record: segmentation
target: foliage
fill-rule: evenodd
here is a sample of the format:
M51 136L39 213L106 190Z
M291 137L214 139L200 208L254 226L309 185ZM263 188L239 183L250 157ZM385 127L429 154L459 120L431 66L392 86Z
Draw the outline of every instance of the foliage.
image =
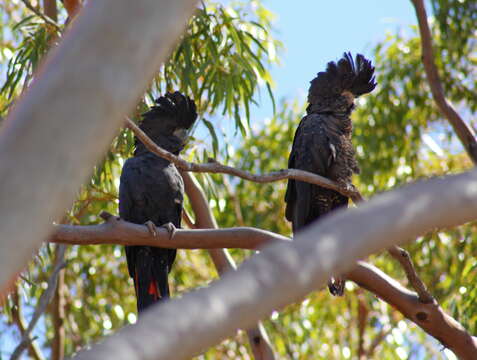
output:
M293 134L304 111L304 105L297 102L282 102L274 116L260 124L250 125L249 107L255 100L258 91L273 84L267 69L274 62L280 45L271 35L271 15L258 1L224 6L210 1L201 6L167 64L159 69L151 87L136 110L138 114L161 92L178 88L196 98L203 119L188 150L189 160L202 161L211 154L230 165L254 172L266 172L286 167ZM358 108L354 115L354 138L362 173L354 179L360 190L368 196L426 177L461 171L471 166L447 123L438 112L431 98L422 67L418 34L414 27L407 36L401 33L389 35L375 46L374 53L379 86L374 93L358 100ZM366 327L363 336L366 349L379 336L383 336L374 354L384 358L444 358L436 343L396 312L375 298L348 282L346 297L333 298L325 291L313 292L304 301L275 312L265 324L280 358L297 359L355 358L359 342L358 317L366 315ZM67 253L68 266L65 271L66 297L66 353L70 355L90 343L136 319L132 282L128 277L121 246L72 246ZM477 275L475 224L426 234L408 247L423 279L440 303L472 332L477 333L477 291L471 282ZM473 1L431 0L436 18L433 27L437 64L443 79L446 93L468 120L477 110L475 98L477 86L474 31L476 8ZM6 2L0 4L5 15L0 17L3 27L0 38L0 116L7 115L11 101L18 97L47 48L60 34L17 4ZM289 236L292 230L284 218L283 200L286 183L257 184L226 176L205 174L198 176L210 198L210 204L221 226L253 225ZM76 201L64 219L75 224L93 224L99 222L98 215L102 209L117 214L118 179L124 159L131 155L134 139L129 131L121 130L104 159L95 169L90 181L80 190ZM197 286L205 286L217 276L204 251L179 251L172 282L174 296ZM22 303L31 310L43 290L42 286L51 270L52 249L44 246L24 276L29 281L21 281ZM244 334L240 333L235 339L229 339L198 357L203 359L224 358L251 358ZM36 334L42 347L47 352L55 335L50 311L44 318ZM401 268L386 255L376 255L371 260L390 275L401 280L405 278ZM12 298L8 298L0 318L0 330L14 327L11 323ZM249 256L251 252L235 250L232 255L239 261ZM230 135L230 128L239 131L242 137Z

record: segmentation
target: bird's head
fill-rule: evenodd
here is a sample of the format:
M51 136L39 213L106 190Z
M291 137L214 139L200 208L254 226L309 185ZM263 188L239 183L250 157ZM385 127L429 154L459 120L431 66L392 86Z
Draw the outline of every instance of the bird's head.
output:
M337 63L333 62L328 62L326 71L318 73L316 77L311 81L308 97L309 106L307 110L310 112L317 112L321 111L345 113L349 113L354 108L354 99L364 94L371 92L376 86L374 74L375 69L372 65L370 60L367 60L363 55L358 54L355 61L349 52L344 54L343 57Z
M139 127L155 142L160 146L171 152L178 154L184 147L189 136L189 132L197 118L196 106L193 100L177 91L173 93L167 93L155 100L156 105L152 106L146 113L142 114L143 119ZM145 149L137 138L135 142L136 148L136 153Z

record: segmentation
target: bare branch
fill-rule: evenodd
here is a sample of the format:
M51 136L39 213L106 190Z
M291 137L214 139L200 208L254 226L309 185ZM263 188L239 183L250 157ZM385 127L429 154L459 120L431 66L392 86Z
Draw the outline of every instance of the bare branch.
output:
M204 164L200 164L189 162L167 151L156 144L131 120L127 117L126 125L145 146L151 152L175 164L178 169L188 172L211 173L219 173L233 175L251 181L259 183L266 183L289 179L294 179L314 184L337 191L350 198L355 202L362 200L361 196L353 186L349 186L349 188L345 189L335 182L319 175L305 171L296 169L286 169L264 174L253 174L246 171L222 164L212 159L209 163Z
M449 121L474 164L477 165L477 144L474 131L464 121L455 110L451 104L447 101L434 59L432 40L432 36L427 19L427 15L423 0L411 0L416 12L421 38L421 42L423 63L433 97L439 109L444 116Z
M62 269L58 275L58 283L51 303L50 310L52 320L53 334L53 338L51 344L51 360L63 360L65 356L65 329L64 322L66 317L65 310L65 298L64 294L66 289L65 282L65 269ZM58 250L55 255L58 256Z
M357 294L357 298L358 328L358 360L366 359L366 352L364 346L364 338L365 330L367 323L369 311L368 307L365 302L364 298L361 291Z
M455 226L474 219L477 212L477 171L467 173L421 182L379 195L372 200L354 209L340 210L312 224L298 233L292 242L283 241L262 249L259 254L248 259L237 271L229 272L209 286L153 307L148 312L135 326L128 327L87 351L80 354L77 359L90 359L94 358L122 360L177 359L189 358L206 348L235 333L237 328L247 328L276 309L303 298L309 292L324 285L333 274L346 274L360 283L355 269L357 260L439 226ZM398 308L425 330L442 340L445 336L445 345L463 359L477 359L477 343L455 320L444 314L436 304L422 304L415 295L396 284L392 289L401 289L381 293L383 299ZM367 285L376 287L378 283L374 282ZM283 284L287 284L287 291L283 291ZM441 314L434 321L433 314ZM436 330L431 324L440 325ZM429 311L433 307L439 310Z
M168 229L158 227L156 236L152 235L145 225L136 224L125 221L108 213L104 212L100 215L106 220L103 224L82 226L61 224L55 225L56 232L49 238L49 242L73 245L115 244L122 245L132 245L155 246L167 248L194 249L210 249L229 248L258 249L270 242L289 242L289 238L267 231L250 227L215 229L176 229L171 239Z
M359 263L358 266L347 274L347 278L355 282L361 287L371 292L395 308L405 316L456 354L461 359L477 359L477 338L473 337L454 319L445 313L441 307L434 301L431 303L423 303L417 295L404 288L397 282L370 264L363 263Z
M25 349L29 346L31 340L30 335L37 322L46 310L54 295L56 289L59 272L65 267L64 256L66 249L66 245L59 245L56 252L56 257L52 273L49 278L47 283L47 287L40 297L28 327L24 333L20 343L12 353L11 360L17 360Z
M388 250L389 254L399 262L403 268L406 274L408 280L410 284L414 289L417 293L420 301L425 304L434 302L434 299L427 289L426 285L424 283L420 278L417 273L415 269L410 256L408 252L404 249L397 246L395 246Z
M88 2L61 40L60 44L51 52L35 76L35 80L15 105L2 125L0 133L0 219L0 293L3 293L15 274L23 268L41 242L45 241L50 233L54 221L59 219L73 201L81 184L88 179L94 165L104 153L127 113L134 108L154 74L168 55L171 48L182 32L188 19L195 9L196 0L177 0L173 1L141 0L131 1L103 0ZM98 66L98 59L107 62L107 66Z
M32 5L29 0L21 0L28 9L34 13L44 21L48 24L55 28L57 31L61 31L61 28L55 20L44 14Z

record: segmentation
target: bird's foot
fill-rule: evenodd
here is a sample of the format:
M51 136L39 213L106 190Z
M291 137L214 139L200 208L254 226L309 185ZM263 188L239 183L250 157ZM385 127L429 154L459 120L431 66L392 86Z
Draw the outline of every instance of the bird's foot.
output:
M169 240L173 240L172 239L176 231L176 228L173 223L169 222L162 225L160 226L167 230L169 234Z
M344 181L337 181L339 187L346 191L350 193L353 193L357 192L357 188L352 183Z
M335 277L330 279L328 283L328 287L330 292L333 296L343 296L344 294L345 285L345 281L343 278L339 277Z
M150 233L153 237L157 237L157 230L156 225L151 221L149 220L144 223L144 224L147 228Z

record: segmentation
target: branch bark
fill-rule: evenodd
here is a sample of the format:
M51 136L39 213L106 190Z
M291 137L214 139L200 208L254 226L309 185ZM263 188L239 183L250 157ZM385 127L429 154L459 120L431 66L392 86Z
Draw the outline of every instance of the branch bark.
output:
M363 288L373 293L402 313L405 317L413 322L429 334L438 340L446 347L453 351L459 359L477 359L477 338L472 336L454 319L445 313L441 307L434 301L431 303L423 303L417 295L404 288L397 282L370 264L363 263L359 263L357 267L347 274L347 278L353 281Z
M453 107L446 99L443 87L434 60L434 54L432 42L432 37L427 18L427 14L423 0L411 0L415 10L418 22L421 39L421 43L423 63L425 71L433 97L439 109L445 118L449 121L475 166L477 164L477 143L474 131L466 124Z
M337 191L351 198L355 203L363 200L360 194L351 184L348 188L344 188L337 183L331 180L316 174L301 170L295 169L284 169L264 174L253 174L246 171L222 164L212 158L209 163L201 164L189 162L165 150L156 144L130 119L126 117L126 125L145 146L151 152L171 162L179 169L185 172L212 173L219 173L233 175L251 181L258 183L266 183L289 179L294 179L314 184Z
M23 268L38 246L45 240L52 229L52 223L70 206L80 185L88 178L93 166L105 152L124 117L134 107L153 75L168 54L170 49L183 30L187 20L195 8L196 0L159 1L155 0L104 0L88 2L56 48L49 55L29 88L16 105L2 125L0 133L0 257L0 294L5 291L16 273ZM99 67L98 59L108 65ZM23 223L28 218L28 227Z
M73 245L85 245L106 244L156 246L167 248L194 249L214 249L229 248L258 249L270 242L289 242L289 238L267 231L250 227L240 228L208 229L198 229L194 230L184 229L176 229L172 235L164 228L158 226L156 237L149 231L146 226L132 223L123 220L108 213L104 212L99 216L106 220L103 224L82 226L61 224L55 225L56 230L50 238L48 242Z
M57 7L57 0L43 0L43 4L44 12L45 15L56 23L57 21L57 14L58 16Z
M65 269L61 269L58 275L58 281L54 296L51 303L50 310L53 328L53 336L51 350L51 360L63 360L65 353L65 329L64 325L65 315L65 298L64 293L66 288L65 283ZM59 253L58 248L57 247L56 257Z
M182 171L181 174L184 180L185 190L190 201L196 218L196 223L193 225L197 228L208 228L217 229L218 227L216 220L208 204L207 199L200 185L194 177L189 173ZM252 351L255 359L260 360L274 360L275 356L267 333L260 321L256 326L252 327L247 330L247 334ZM234 261L226 249L210 249L209 253L219 274L222 275L227 271L232 271L237 269Z
M424 283L420 278L417 273L408 252L400 247L395 246L388 250L389 254L399 262L404 270L407 278L410 284L416 292L420 301L425 304L429 304L435 302L434 298L427 289L426 285Z
M477 212L477 171L472 171L464 174L422 182L377 196L370 201L354 209L339 210L299 232L293 242L280 242L262 249L260 254L249 259L236 271L226 273L223 278L204 288L151 308L137 325L126 328L93 348L80 354L77 359L185 359L231 335L239 328L246 328L269 315L271 311L303 298L307 293L325 284L332 274L347 273L357 266L354 261L440 226L455 226L474 219ZM445 344L462 359L475 359L477 355L477 342L459 324L439 310L440 316L435 319L442 329L432 329L429 325L432 313L426 309L433 305L410 302L404 291L395 293L400 299L388 298L389 302L395 306L409 302L417 311L406 314L427 331L433 332L440 339L445 338ZM283 283L287 283L287 291L283 291Z

